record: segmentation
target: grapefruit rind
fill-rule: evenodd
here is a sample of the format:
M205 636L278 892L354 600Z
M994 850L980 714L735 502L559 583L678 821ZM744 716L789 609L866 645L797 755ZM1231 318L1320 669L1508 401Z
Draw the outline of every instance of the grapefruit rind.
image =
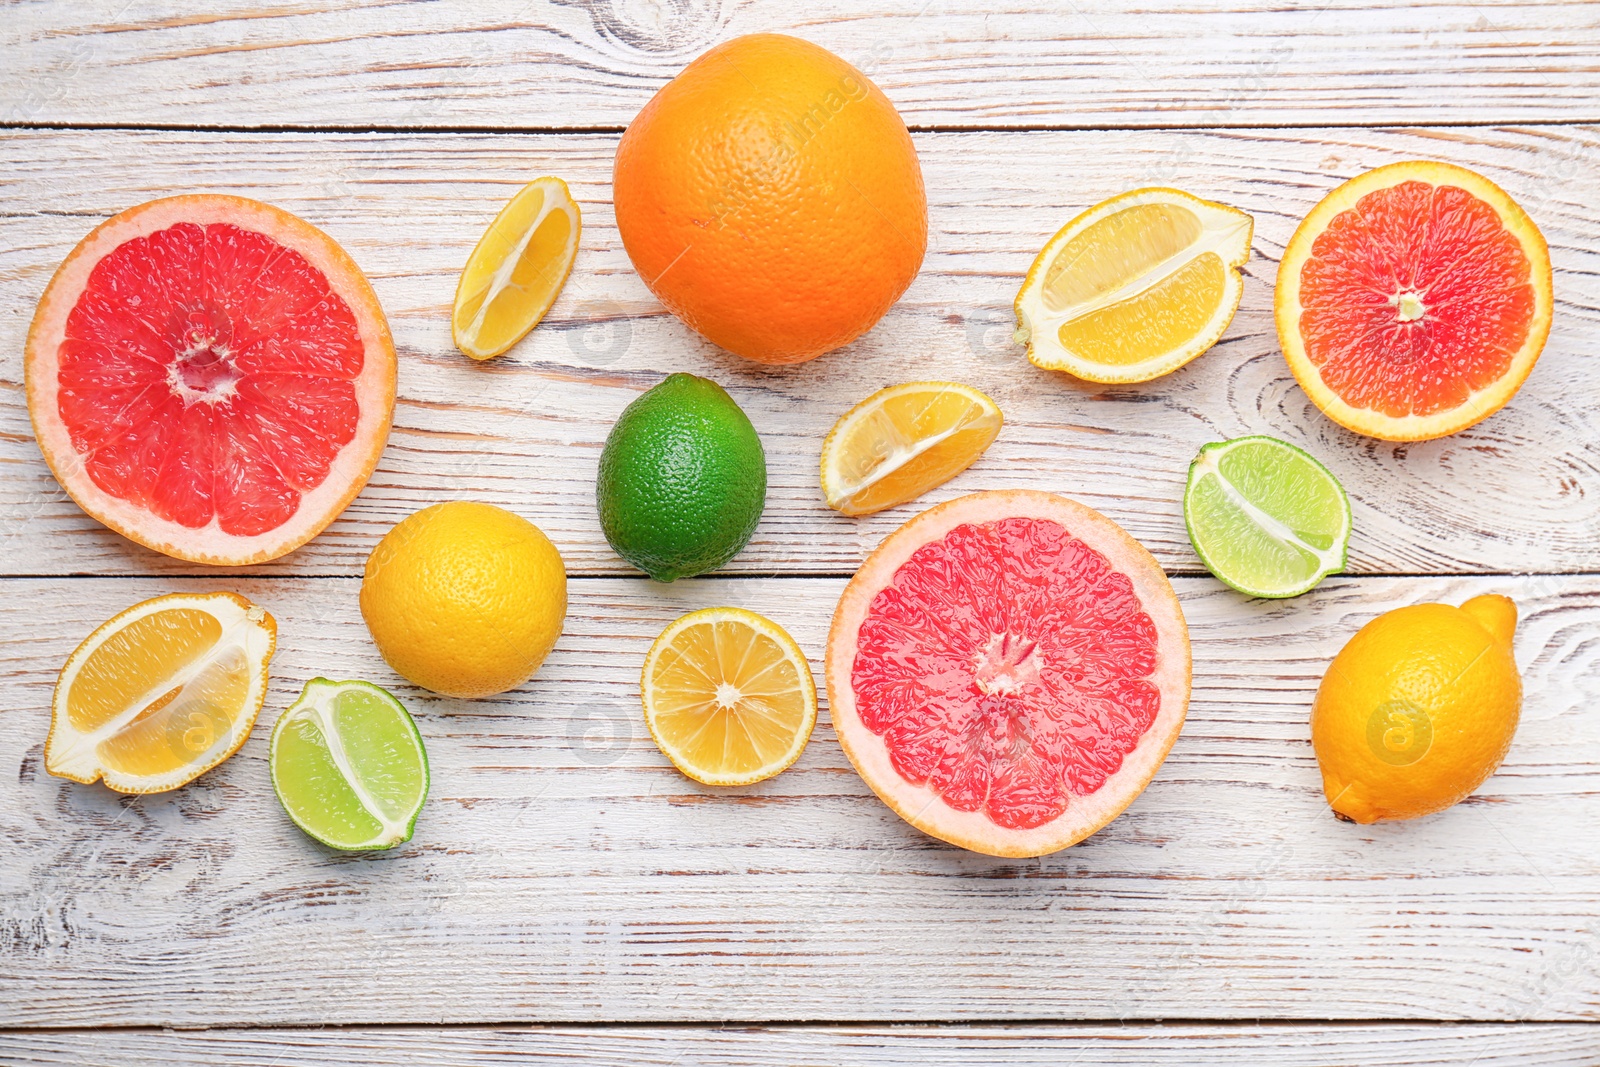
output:
M1181 368L1213 347L1229 326L1242 299L1242 268L1251 256L1254 217L1237 209L1169 187L1149 187L1117 195L1077 215L1060 229L1036 256L1014 301L1018 340L1026 345L1028 360L1042 369L1065 371L1085 381L1101 384L1131 384L1152 380ZM1091 360L1064 347L1056 333L1064 321L1088 312L1078 309L1071 315L1050 311L1044 303L1043 288L1051 266L1067 243L1095 224L1122 211L1152 203L1180 206L1195 214L1202 227L1202 241L1186 251L1192 253L1186 262L1208 251L1216 253L1223 262L1224 288L1220 299L1203 326L1185 344L1135 364L1116 366ZM1140 279L1144 285L1112 295L1123 300L1149 289L1177 273L1185 264L1168 261Z
M1058 495L1034 490L998 490L971 494L934 507L902 525L874 551L847 586L836 609L828 637L826 684L832 723L842 748L862 778L883 802L914 827L941 840L978 853L1007 858L1033 857L1059 851L1092 835L1116 818L1146 787L1175 742L1185 719L1190 690L1191 658L1187 626L1175 592L1157 561L1116 523L1085 505ZM1148 678L1161 693L1160 712L1121 765L1092 795L1074 797L1064 813L1049 823L1026 829L1002 828L981 811L960 811L945 804L934 789L907 781L893 765L886 742L861 723L851 680L859 633L875 597L920 547L939 539L961 524L993 522L1012 517L1054 520L1127 576L1159 635L1157 666Z
M109 789L126 794L145 794L169 791L186 784L233 756L248 738L266 699L269 663L276 649L277 625L272 615L242 596L228 591L205 594L176 593L150 599L129 607L101 625L79 644L62 667L52 699L52 718L45 744L45 768L51 775L87 784L102 780ZM163 777L130 776L100 765L92 750L84 753L79 746L95 742L71 726L67 703L73 681L90 656L115 634L138 619L174 608L198 609L212 614L221 624L224 636L235 633L248 659L259 666L251 673L251 682L241 714L232 721L231 737L204 762L185 765Z
M1504 407L1530 374L1548 338L1552 316L1552 271L1547 244L1536 224L1510 196L1491 180L1466 168L1434 161L1404 161L1375 168L1336 187L1306 215L1287 245L1278 270L1274 300L1275 321L1283 354L1298 383L1324 415L1347 429L1370 437L1399 442L1428 440L1456 433L1485 419ZM1459 187L1494 208L1507 232L1515 236L1528 260L1535 303L1529 334L1500 380L1469 395L1460 406L1431 415L1394 417L1351 405L1324 384L1319 369L1308 357L1298 325L1303 308L1300 299L1302 272L1318 237L1338 215L1354 207L1364 195L1408 181Z
M291 552L321 532L358 495L378 462L389 432L396 389L396 355L387 322L369 282L350 256L331 238L304 220L270 205L242 197L216 194L188 194L151 201L122 212L97 226L68 255L53 276L36 310L25 345L25 379L30 416L38 444L51 471L74 502L93 518L132 541L172 557L205 564L242 565L265 562ZM303 495L293 518L275 529L249 537L222 533L215 519L197 530L166 519L101 490L89 477L58 411L60 351L68 318L97 263L124 243L181 223L229 224L256 231L302 255L347 302L360 330L365 356L361 373L354 381L361 413L353 439L339 451L322 483Z

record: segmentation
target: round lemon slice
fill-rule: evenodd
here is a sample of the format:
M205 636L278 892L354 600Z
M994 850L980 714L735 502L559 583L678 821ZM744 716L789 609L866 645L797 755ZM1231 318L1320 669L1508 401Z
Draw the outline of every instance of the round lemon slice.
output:
M472 359L485 360L503 353L528 333L547 314L571 272L581 232L581 215L564 181L554 177L541 177L528 184L501 210L473 250L459 280L452 312L452 336L457 347Z
M641 694L647 726L661 751L685 775L703 784L721 786L751 784L776 775L794 763L806 745L817 719L816 687L805 655L784 629L760 615L740 608L718 607L691 612L672 623L658 637L646 657L641 678Z
M999 408L986 394L955 382L927 381L892 386L874 393L842 416L824 440L821 457L821 484L828 506L849 516L867 515L914 499L969 467L994 440L1004 422Z
M1250 255L1254 219L1243 212L1170 188L1147 188L1111 198L1073 219L1052 238L1035 260L1015 301L1019 341L1028 345L1028 359L1041 368L1066 371L1090 382L1113 384L1147 381L1178 369L1214 345L1230 323L1242 296L1241 268Z
M55 690L44 764L50 774L86 783L102 779L108 787L123 793L156 793L184 785L232 755L247 738L265 699L268 664L275 650L276 624L271 615L239 595L224 592L207 594L172 594L133 605L95 630L66 660Z

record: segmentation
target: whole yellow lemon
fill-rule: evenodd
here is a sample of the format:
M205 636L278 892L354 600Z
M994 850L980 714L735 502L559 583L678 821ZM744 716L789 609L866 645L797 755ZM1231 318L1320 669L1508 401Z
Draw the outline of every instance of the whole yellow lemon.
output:
M381 655L395 671L416 685L445 695L472 698L494 695L522 684L536 672L560 634L567 608L566 574L559 552L536 525L502 508L475 502L452 502L430 506L406 518L384 536L367 560L360 596L361 611Z
M1470 599L1460 607L1431 603L1394 609L1364 625L1332 661L1315 698L1311 720L1313 745L1323 776L1326 799L1337 815L1361 823L1409 819L1446 809L1473 793L1501 763L1512 741L1520 716L1521 683L1511 647L1518 611L1507 597L1487 595Z

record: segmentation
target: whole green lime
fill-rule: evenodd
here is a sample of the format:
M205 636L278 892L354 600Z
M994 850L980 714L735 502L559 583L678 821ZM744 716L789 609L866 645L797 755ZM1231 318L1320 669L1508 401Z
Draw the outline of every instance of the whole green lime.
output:
M618 554L656 580L665 582L714 570L736 555L749 542L763 512L766 489L766 461L760 440L748 417L724 389L710 380L677 372L630 403L609 433L599 461L597 504L604 535Z

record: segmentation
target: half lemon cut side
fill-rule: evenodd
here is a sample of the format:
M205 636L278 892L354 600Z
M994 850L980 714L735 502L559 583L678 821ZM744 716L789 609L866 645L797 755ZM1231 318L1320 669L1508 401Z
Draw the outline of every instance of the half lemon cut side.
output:
M761 615L739 608L723 607L694 611L670 624L656 640L646 658L640 682L646 722L659 748L682 773L703 784L721 786L752 784L773 776L792 765L802 752L815 725L817 709L816 687L805 655L784 629Z
M1209 349L1223 335L1241 300L1241 269L1250 254L1254 220L1246 213L1169 188L1146 188L1116 196L1077 216L1055 235L1036 258L1015 301L1019 340L1028 346L1028 359L1040 368L1065 371L1094 383L1119 384L1147 381L1178 369Z
M86 783L102 779L108 787L123 793L153 793L172 789L187 783L233 754L246 739L265 700L268 664L275 650L276 624L271 615L239 595L223 592L207 594L171 594L129 607L94 631L68 658L55 689L44 763L50 774Z
M867 515L914 499L967 469L995 439L1004 421L999 408L984 392L953 382L910 382L877 391L842 416L824 440L821 457L821 483L828 507L850 516Z
M541 177L528 184L501 210L473 250L459 280L452 312L452 337L458 348L472 359L485 360L502 354L534 328L550 309L571 272L581 233L581 214L564 181L554 177Z

